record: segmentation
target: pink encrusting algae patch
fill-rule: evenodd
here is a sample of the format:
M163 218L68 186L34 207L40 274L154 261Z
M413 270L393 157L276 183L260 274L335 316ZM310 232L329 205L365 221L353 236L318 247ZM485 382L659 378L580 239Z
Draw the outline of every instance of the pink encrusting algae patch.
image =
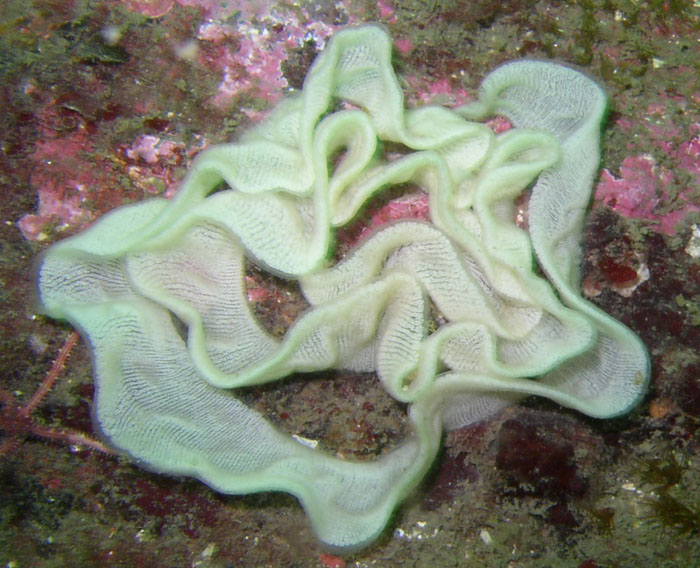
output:
M406 38L400 38L395 41L394 44L397 51L402 54L406 54L411 51L414 47L410 39Z
M84 157L93 151L90 133L85 122L77 118L75 123L65 132L55 130L56 126L61 121L60 110L51 103L40 112L41 136L30 156L34 166L31 173L30 182L38 191L38 214L26 214L19 220L18 225L24 236L30 240L42 240L48 236L44 232L46 225L53 222L61 226L79 226L91 219L90 207L83 205L93 187L109 183L108 164L104 161L96 159L88 163Z
M658 231L669 235L674 234L676 224L683 219L688 212L700 210L698 206L690 202L683 191L678 194L678 207L671 211L660 211L667 206L669 187L674 180L673 173L657 163L650 154L626 157L620 167L620 176L616 177L607 169L602 170L601 179L596 188L595 197L624 216L652 221Z
M670 235L675 234L675 227L689 212L700 211L700 207L694 200L690 188L681 188L673 197L671 193L672 185L678 183L674 173L657 163L653 156L646 154L625 157L621 165L619 176L615 176L607 169L603 169L600 180L596 188L595 197L624 216L651 221L658 232ZM697 187L700 182L700 141L697 137L681 145L676 152L676 163L689 174Z
M378 210L371 214L369 225L363 229L361 236L363 237L377 228L388 223L401 219L414 219L427 220L429 217L429 198L427 193L419 191L398 198L390 201Z
M441 78L436 80L429 77L417 77L412 75L405 78L406 82L410 85L411 89L416 92L417 101L408 101L409 105L414 104L418 106L422 104L437 104L451 106L458 106L474 100L474 96L468 91L461 87L455 87L450 79L446 78Z
M662 94L659 100L648 105L643 119L638 121L630 117L620 117L614 125L621 130L633 133L626 147L631 152L638 151L643 147L648 149L643 153L634 153L623 160L617 176L608 169L603 169L595 194L596 198L624 216L650 221L657 231L670 235L675 234L675 226L684 219L688 213L700 211L697 194L700 183L700 123L696 122L685 128L678 125L677 111L681 110L685 113L689 111L672 97ZM667 162L674 164L673 171L661 164Z
M129 9L151 18L158 18L163 16L170 11L174 4L174 0L125 0L124 4Z
M38 210L36 214L26 214L17 223L25 238L32 240L42 240L48 237L47 228L52 225L60 231L84 227L102 214L121 205L127 200L152 195L164 195L168 198L176 191L181 169L187 167L193 156L208 144L204 139L200 145L186 149L184 144L151 135L141 135L127 148L115 147L111 154L98 150L93 141L98 135L94 125L90 126L78 115L68 131L54 131L54 125L60 118L61 109L51 102L41 112L41 137L30 157L33 163L30 182L38 194ZM125 172L132 182L130 190L125 189L121 177Z
M388 224L401 219L429 220L429 198L428 194L416 187L415 190L381 204L372 205L355 221L339 229L336 236L338 243L344 248L353 247Z
M388 2L385 0L378 0L377 5L379 11L379 15L381 19L387 21L391 23L397 21L394 9L390 2Z
M235 24L213 21L209 21L201 25L198 32L198 40L209 43L209 50L201 50L200 63L223 75L217 92L210 102L219 109L225 108L244 95L252 99L265 100L269 104L277 101L288 84L282 69L282 62L286 60L291 50L301 48L310 41L318 49L322 48L328 38L338 27L311 18L302 7L299 13L283 6L263 5L264 9L257 10L254 21L245 19ZM261 118L257 109L243 107L242 111L255 120Z
M216 94L211 98L211 104L218 108L225 108L231 105L235 98L240 97L242 93L249 93L251 97L264 98L271 103L279 99L282 89L288 85L281 69L281 63L286 57L286 43L275 39L275 33L266 29L261 31L252 27L245 30L233 29L221 24L207 23L200 28L198 39L211 41L217 49L203 53L199 60L202 64L223 74ZM255 118L257 113L250 109L243 111ZM236 36L237 44L228 37Z

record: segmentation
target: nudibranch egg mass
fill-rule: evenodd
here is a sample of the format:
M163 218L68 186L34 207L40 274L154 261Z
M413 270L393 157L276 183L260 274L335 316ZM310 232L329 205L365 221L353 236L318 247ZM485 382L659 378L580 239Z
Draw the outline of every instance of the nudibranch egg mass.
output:
M437 454L443 430L471 425L526 396L540 395L594 417L613 417L631 410L645 393L649 375L648 354L635 334L582 298L579 291L580 242L585 212L598 164L600 128L606 105L605 92L593 81L569 67L540 61L517 61L499 67L485 78L476 101L452 110L436 106L407 109L391 61L391 40L381 26L366 25L337 32L312 65L301 91L287 96L266 119L235 142L210 148L199 154L176 196L170 201L158 198L115 209L84 232L49 247L39 266L39 296L44 313L79 327L93 350L96 383L95 412L97 424L112 445L149 467L163 472L195 476L220 492L237 494L281 490L298 496L321 540L336 547L359 547L371 543L383 530L391 513L421 480ZM282 431L236 397L236 388L276 381L295 373L327 369L374 372L388 394L407 405L410 433L400 445L372 462L350 461L310 447ZM369 198L388 187L407 182L420 186L429 196L429 221L402 220L380 228L334 265L328 260L336 229L350 223ZM298 284L309 306L280 339L266 332L249 305L244 278L246 258ZM531 187L528 231L514 223L514 200ZM496 136L482 121L497 114L507 117L514 128ZM380 141L400 143L407 151L390 159L379 151ZM445 323L429 333L426 315L431 301Z

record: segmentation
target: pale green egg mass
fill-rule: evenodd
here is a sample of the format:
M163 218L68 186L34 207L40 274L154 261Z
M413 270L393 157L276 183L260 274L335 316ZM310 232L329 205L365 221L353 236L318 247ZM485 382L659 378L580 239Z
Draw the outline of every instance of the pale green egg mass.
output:
M75 324L91 344L96 372L96 420L111 444L158 471L195 476L224 494L282 490L299 497L321 541L340 547L366 546L382 532L393 510L420 482L438 451L443 430L467 426L528 395L540 395L594 417L612 417L631 410L645 393L650 372L646 350L634 333L583 299L579 291L580 242L585 213L599 160L599 135L607 98L593 80L563 65L538 61L517 61L499 67L484 79L478 101L453 110L436 106L407 109L391 61L391 40L381 26L367 25L338 32L310 68L302 90L285 98L266 119L235 142L202 151L173 200L155 199L116 209L82 233L50 247L39 268L40 301L46 314ZM236 388L280 380L292 374L328 369L374 372L390 396L408 404L409 435L401 445L372 462L352 462L302 444L236 398ZM349 223L372 195L405 181L420 186L429 196L430 221L405 220L381 227L335 265L328 260L335 230ZM244 279L246 257L284 278L296 280L310 306L280 340L266 332L249 307ZM530 190L528 230L514 223L515 198ZM496 115L506 116L514 128L498 135L480 121ZM426 318L431 301L445 323L431 332ZM381 141L400 144L405 153L383 155Z

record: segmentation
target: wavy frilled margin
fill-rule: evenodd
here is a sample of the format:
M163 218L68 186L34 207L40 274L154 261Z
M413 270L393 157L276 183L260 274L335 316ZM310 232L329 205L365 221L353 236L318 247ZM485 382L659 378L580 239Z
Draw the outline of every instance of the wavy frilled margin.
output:
M437 453L443 428L466 426L521 398L535 393L595 417L611 417L629 411L645 393L649 374L646 350L632 332L582 299L578 291L579 239L599 156L599 130L606 103L603 91L592 81L570 68L545 62L521 61L501 66L484 80L478 101L455 110L432 106L405 110L401 88L391 66L391 41L382 28L370 25L338 32L310 69L302 91L285 99L269 117L237 142L212 148L200 154L174 200L155 199L115 210L83 233L54 245L44 254L39 273L40 300L46 313L80 327L95 353L97 422L111 443L152 469L197 477L218 491L236 494L275 490L292 493L301 500L320 539L341 548L367 545L380 534L394 508L420 481ZM409 404L410 436L396 449L373 462L350 462L302 445L234 397L235 388L275 381L292 373L333 368L375 372L390 396ZM327 266L335 229L349 223L370 196L390 185L411 181L429 193L430 222L401 221L381 229L336 265ZM265 332L248 305L244 280L245 256L283 277L298 280L310 306L280 340ZM529 234L514 223L514 199L530 185ZM498 136L478 121L494 114L504 114L516 127ZM379 141L396 141L412 151L390 160L380 155ZM426 312L431 300L447 323L428 334ZM336 110L340 100L359 110ZM547 278L533 271L533 255ZM184 340L175 321L187 325Z

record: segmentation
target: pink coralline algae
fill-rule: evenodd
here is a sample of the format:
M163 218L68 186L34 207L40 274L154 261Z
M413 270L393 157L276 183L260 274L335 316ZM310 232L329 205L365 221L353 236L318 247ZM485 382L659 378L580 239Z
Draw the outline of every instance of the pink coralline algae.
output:
M217 108L225 108L242 92L249 92L255 97L263 97L272 102L278 98L282 90L287 84L280 66L286 55L286 47L284 42L276 40L274 31L265 30L261 31L253 28L245 30L244 35L238 39L238 45L228 37L234 35L233 29L221 24L208 23L200 28L198 39L209 41L215 49L211 58L203 57L201 63L223 73L217 93L210 102Z
M47 236L44 232L46 225L52 222L68 226L77 226L89 220L91 215L84 205L90 189L97 184L108 184L107 164L94 161L88 165L83 156L94 150L90 141L90 134L88 124L77 115L68 126L61 115L62 109L50 103L40 114L40 137L31 156L31 160L35 164L30 178L32 185L39 189L38 213L25 215L17 224L27 240L41 240Z
M371 214L369 226L364 228L361 237L373 232L379 227L387 223L401 219L410 219L408 218L427 220L429 214L428 195L422 191L414 194L409 194L403 197L392 200L383 207Z
M395 41L395 46L398 52L402 54L406 54L410 52L414 47L411 41L407 38L400 38Z
M221 83L211 102L217 108L225 108L246 92L251 98L264 99L271 103L275 102L288 85L282 69L282 62L287 58L289 50L303 47L306 42L313 42L319 49L334 31L336 27L305 17L309 15L271 6L255 12L255 24L245 20L233 25L218 21L208 21L200 26L197 39L208 44L199 59L201 63L222 75ZM242 108L250 118L258 118L255 108Z
M408 101L423 104L444 104L448 106L458 106L470 101L474 98L469 91L463 88L453 86L453 82L446 78L434 79L427 77L408 76L405 80L417 94L417 101Z
M633 120L630 116L618 118L616 127L629 134L626 148L632 154L624 159L619 169L619 176L615 176L607 169L603 170L600 181L596 189L595 197L622 215L651 222L654 229L661 233L670 235L675 233L675 226L689 214L700 210L696 191L700 184L700 123L685 99L660 93L658 101L647 105L642 120ZM691 119L690 125L684 127L678 119L681 115Z
M174 0L126 0L125 4L128 8L151 18L157 18L166 14L174 5Z
M98 151L94 144L92 127L78 115L68 129L56 129L56 121L61 119L61 108L50 102L41 113L41 139L37 143L31 158L34 165L30 180L32 185L37 189L39 201L37 213L24 215L17 223L25 238L31 240L42 240L48 237L47 229L53 225L60 230L83 227L102 214L122 204L124 200L145 195L163 194L169 198L176 188L177 167L186 166L200 148L194 147L188 153L183 144L148 135L141 135L126 149L116 148L112 154ZM118 178L125 171L132 182L132 191L140 192L135 195L123 191Z
M385 21L392 23L396 22L397 20L393 6L388 2L384 0L378 0L377 5L379 12L380 18Z
M607 169L602 170L601 179L596 189L595 197L624 216L651 221L659 232L670 235L675 233L674 226L691 211L700 211L700 207L692 202L689 189L680 191L673 210L668 211L670 186L675 180L673 172L658 164L653 156L647 154L625 157L620 167L620 176L616 177ZM697 161L700 154L700 140L696 137L679 152L688 154L689 166L696 168L696 176L700 175Z

